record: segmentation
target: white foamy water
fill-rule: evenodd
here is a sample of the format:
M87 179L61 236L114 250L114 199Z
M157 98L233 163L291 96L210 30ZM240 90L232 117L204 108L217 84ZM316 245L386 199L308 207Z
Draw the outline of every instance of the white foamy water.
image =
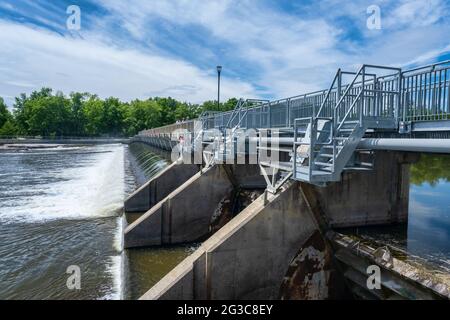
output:
M122 145L99 145L95 146L63 146L55 148L43 148L28 150L0 151L0 243L4 244L0 249L0 299L6 298L45 299L49 298L76 299L122 299L124 290L123 229L124 218L121 211L127 189L125 175L126 163L124 157L126 147ZM66 264L74 264L80 266L82 273L82 290L76 291L64 290L66 278L65 274Z
M46 183L45 188L39 192L32 192L43 186L39 184L29 186L21 190L11 190L9 194L18 196L23 195L20 206L17 206L17 198L13 197L3 201L0 210L0 221L5 222L11 221L34 222L57 219L85 219L112 216L122 207L124 196L124 154L122 146L104 146L98 153L94 154L91 160L81 164L75 164L76 166L67 168L50 172L56 181ZM35 175L39 180L39 173L29 172ZM34 155L43 155L40 151ZM14 172L8 173L14 176ZM26 193L32 193L29 197Z

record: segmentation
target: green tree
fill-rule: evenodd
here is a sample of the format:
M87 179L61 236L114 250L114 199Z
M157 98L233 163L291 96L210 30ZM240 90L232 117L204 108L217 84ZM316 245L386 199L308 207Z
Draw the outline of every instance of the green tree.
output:
M101 134L104 130L103 115L103 101L95 95L91 95L88 100L84 102L82 109L84 118L86 119L85 127L85 131L88 135L92 135L92 136Z
M124 104L119 101L119 99L112 97L105 99L103 104L103 108L102 117L103 127L102 134L111 134L115 136L122 134L124 129L124 125L125 113Z
M18 134L25 135L29 134L28 133L28 121L27 123L28 116L25 109L25 105L28 100L27 95L23 93L18 96L15 98L15 102L13 106L13 112Z
M220 112L226 111L233 110L236 106L238 99L234 98L230 99L224 103L217 104L217 100L213 101L205 101L200 107L201 111L222 111Z
M125 122L126 126L125 133L130 136L138 133L139 131L160 126L162 122L161 117L162 111L162 107L154 100L151 99L143 101L139 100L135 100L130 103L127 107L127 114Z
M7 120L0 129L0 136L5 136L9 137L14 136L17 134L17 129L15 125L14 124L13 120Z
M10 121L12 117L5 103L4 102L3 98L0 97L0 129L9 119Z
M176 120L176 115L175 117L177 107L179 103L179 102L174 99L170 98L172 97L164 98L157 97L153 99L158 103L158 104L161 108L161 121L160 125L167 125L175 122Z
M70 122L71 118L70 103L68 99L64 97L62 93L58 93L53 96L50 91L48 94L35 94L33 93L25 104L24 109L27 117L28 133L32 135L51 136L62 136L70 134Z
M208 101L200 105L181 102L169 97L165 98L159 97L142 100L135 100L130 103L123 103L119 99L112 97L105 99L101 99L96 95L87 93L73 92L67 97L59 92L54 94L51 88L43 88L37 91L33 91L29 96L22 94L15 98L13 115L9 114L1 101L0 108L0 124L9 124L2 132L15 133L21 135L64 136L82 136L86 135L93 136L106 135L117 136L125 134L133 135L142 130L171 124L177 121L197 118L204 110L213 110L224 111L233 109L238 99L231 99L217 106L216 102Z
M86 100L90 95L87 93L72 92L70 95L71 120L71 134L75 136L82 136L86 134L85 129L86 124L87 120L83 111L83 106Z
M190 104L186 103L179 103L175 111L175 120L179 121L184 120L194 119L200 115L201 111L200 107L197 105Z

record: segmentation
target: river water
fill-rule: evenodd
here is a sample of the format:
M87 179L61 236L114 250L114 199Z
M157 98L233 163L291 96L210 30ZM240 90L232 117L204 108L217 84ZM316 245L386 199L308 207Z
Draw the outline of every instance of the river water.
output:
M25 150L0 150L0 299L136 299L147 290L178 263L195 249L195 245L156 249L123 250L122 231L126 223L121 210L124 198L136 188L167 165L163 158L145 149L116 144L91 146L65 146ZM412 176L409 221L408 225L385 228L367 228L358 230L362 235L376 235L377 240L387 238L412 254L437 263L440 272L450 272L450 157L425 155L412 169ZM81 273L81 290L69 290L66 283L69 276L66 272L69 266L79 266Z
M402 252L402 259L430 270L437 276L450 282L450 155L444 155L422 154L419 161L411 166L411 175L408 220L407 224L389 226L356 228L348 229L343 233L355 234L370 241L374 241L379 245L387 245Z

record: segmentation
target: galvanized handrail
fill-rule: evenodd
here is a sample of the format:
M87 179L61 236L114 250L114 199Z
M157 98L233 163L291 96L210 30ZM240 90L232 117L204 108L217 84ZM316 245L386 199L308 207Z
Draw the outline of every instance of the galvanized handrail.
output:
M341 73L341 69L338 69L338 70L326 95L319 109L316 114L313 114L314 118L315 117L321 116L320 115L324 106L328 100L330 96L330 94L333 89L337 79L338 81L338 86L337 91L338 89L338 96L340 93L340 85Z
M363 65L367 68L380 68L388 70L393 70L397 72L372 78L372 74L366 73L369 78L364 80L364 85L360 81L354 79L352 83L345 85L341 82L341 89L336 89L336 81L342 81L342 77L334 77L333 82L328 90L322 90L250 106L244 112L240 112L240 124L245 123L247 128L267 128L271 127L286 128L292 128L294 119L301 117L314 116L340 116L340 114L330 114L332 104L336 105L335 99L339 107L347 98L343 98L343 94L349 97L357 94L363 85L366 93L359 98L364 100L370 110L362 110L366 112L371 112L375 115L386 116L394 112L397 121L407 123L413 121L450 120L450 60L440 62L403 71L398 68L370 65ZM230 111L228 112L212 113L206 114L199 118L204 124L205 129L230 126L234 123L238 114ZM188 124L184 123L158 128L157 132L168 132L176 127L189 128ZM362 75L360 70L354 73L341 71L341 75L345 74ZM155 134L155 128L149 131L145 130L141 134ZM402 93L397 99L396 92ZM370 98L366 98L365 94L371 94Z

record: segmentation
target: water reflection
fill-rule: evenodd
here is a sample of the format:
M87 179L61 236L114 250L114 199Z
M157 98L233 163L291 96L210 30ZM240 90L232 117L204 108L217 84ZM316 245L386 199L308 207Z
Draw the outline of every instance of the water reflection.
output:
M415 186L421 186L427 184L433 186L443 182L446 183L450 182L450 155L422 154L419 162L411 166L411 183Z
M423 265L428 265L435 273L448 277L450 270L450 155L422 154L419 161L411 166L409 207L408 220L407 224L388 226L365 227L345 230L344 233L355 234L367 240L376 242L380 245L390 245L405 253L405 258L412 262L419 262Z
M411 167L411 179L407 247L409 253L425 257L431 261L438 263L448 270L450 270L450 182L450 156L446 155L434 155L429 154L422 155L420 161Z

